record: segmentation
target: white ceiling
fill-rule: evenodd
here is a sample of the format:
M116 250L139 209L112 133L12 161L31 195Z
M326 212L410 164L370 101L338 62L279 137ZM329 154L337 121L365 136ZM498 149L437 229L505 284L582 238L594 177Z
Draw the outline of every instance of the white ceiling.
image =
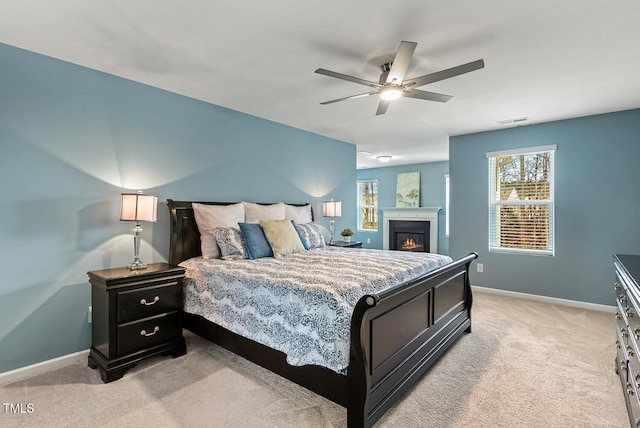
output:
M532 3L512 0L398 0L394 2L374 0L273 0L269 1L225 0L0 0L0 42L15 46L353 144L370 154L358 154L358 168L379 166L376 155L393 155L392 165L448 160L448 136L517 125L499 125L497 121L527 117L530 124L640 107L640 2L636 0L540 0ZM313 73L319 67L377 82L381 64L392 60L401 40L418 42L406 79L484 58L486 68L419 88L454 96L447 104L404 98L393 103L385 115L375 116L377 99L368 97L322 106L320 102L366 92L367 87Z

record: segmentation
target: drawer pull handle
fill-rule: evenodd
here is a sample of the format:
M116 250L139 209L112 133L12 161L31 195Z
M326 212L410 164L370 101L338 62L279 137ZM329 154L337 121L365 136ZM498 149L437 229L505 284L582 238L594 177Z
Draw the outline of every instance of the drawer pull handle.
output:
M140 335L147 337L153 336L155 334L160 330L159 326L155 326L153 332L149 333L146 332L146 330L142 330L140 333Z
M145 298L141 299L140 304L143 305L149 306L153 305L159 301L160 300L159 296L155 296L153 301L149 303L148 304Z

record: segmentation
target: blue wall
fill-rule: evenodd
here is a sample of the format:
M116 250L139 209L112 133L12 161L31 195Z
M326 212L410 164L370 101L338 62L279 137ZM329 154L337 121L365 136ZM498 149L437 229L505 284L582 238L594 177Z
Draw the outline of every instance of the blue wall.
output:
M450 138L450 154L451 218L450 251L454 259L475 250L480 256L478 262L484 264L484 273L472 272L471 281L474 285L607 305L614 305L612 253L640 254L640 109L627 111ZM555 175L555 257L488 253L488 178L486 152L545 145L557 144Z
M445 176L449 171L449 162L438 162L357 170L357 180L379 179L379 208L395 207L396 201L396 190L397 174L404 172L420 172L420 207L441 207L442 209L439 213L438 221L439 229L438 252L445 255L449 254L449 240L445 233ZM379 210L379 232L357 232L356 239L364 242L363 247L382 249L383 243L382 225L384 214ZM366 239L370 239L370 244L366 243Z
M166 261L169 244L169 221L164 199L273 202L310 202L315 213L321 213L322 199L356 200L355 146L337 141L57 60L0 44L0 179L2 183L4 208L0 211L0 266L4 275L0 287L0 372L6 371L88 348L92 340L88 314L90 291L86 273L91 270L121 266L133 260L131 226L118 220L120 192L140 189L159 196L158 223L143 224L141 257L144 262ZM356 223L356 206L344 203L342 217L336 220L336 230ZM317 214L317 220L328 227L326 219Z

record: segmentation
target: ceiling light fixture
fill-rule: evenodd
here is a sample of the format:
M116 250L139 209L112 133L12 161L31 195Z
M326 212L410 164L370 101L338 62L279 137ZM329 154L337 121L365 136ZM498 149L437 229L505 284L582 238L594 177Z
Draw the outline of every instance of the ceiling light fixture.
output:
M384 155L380 156L377 156L378 161L382 163L387 163L391 160L392 156Z
M392 85L385 88L380 92L380 96L382 100L391 101L395 100L401 97L402 93L402 87L399 85Z

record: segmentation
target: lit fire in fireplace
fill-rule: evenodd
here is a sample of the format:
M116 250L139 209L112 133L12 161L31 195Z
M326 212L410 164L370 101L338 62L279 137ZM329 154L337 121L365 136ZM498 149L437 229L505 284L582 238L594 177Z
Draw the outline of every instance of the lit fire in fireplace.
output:
M421 251L424 249L424 245L416 243L414 239L412 238L408 238L403 242L402 246L402 250L411 251Z

